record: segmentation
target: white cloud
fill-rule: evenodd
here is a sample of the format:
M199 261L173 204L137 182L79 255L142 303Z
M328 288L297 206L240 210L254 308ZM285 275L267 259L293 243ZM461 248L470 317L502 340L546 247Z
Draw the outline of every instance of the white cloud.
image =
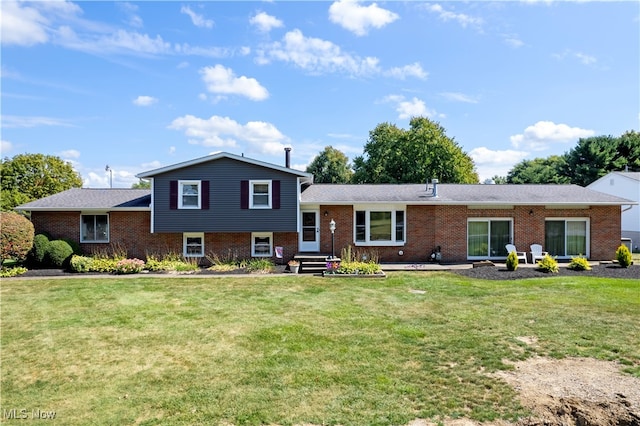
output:
M137 97L137 98L133 100L133 104L134 104L138 106L149 106L154 104L158 102L158 99L154 97L148 96L142 96L142 95Z
M576 52L566 48L563 52L559 53L555 53L551 55L554 58L561 61L570 58L574 58L584 65L593 65L597 62L597 58L591 55L586 54L581 52Z
M176 151L176 147L174 146L170 146L168 152L169 155L174 155Z
M4 140L0 140L0 156L4 157L5 155L13 150L13 146L11 142Z
M69 150L62 151L56 154L62 158L67 160L72 159L76 159L80 157L80 152L77 150L73 149L69 149Z
M274 28L278 28L283 27L283 22L275 17L268 14L264 12L261 12L250 18L250 24L255 26L259 31L265 33L270 32Z
M445 92L440 94L441 96L450 101L455 102L459 102L477 104L479 101L475 98L471 96L462 93L456 92Z
M44 126L52 126L73 127L73 125L67 120L50 117L36 116L22 116L4 115L1 117L2 121L2 127L9 128L28 128Z
M191 8L187 6L182 6L181 13L188 15L190 17L193 24L198 27L205 28L212 28L214 24L214 21L209 19L205 19L203 16L198 14L191 10Z
M133 27L139 28L143 27L143 23L142 19L137 14L138 6L132 3L128 2L119 2L116 3L119 8L127 17L127 24Z
M402 120L420 116L430 118L437 116L442 117L444 115L439 114L434 110L427 108L425 102L415 97L410 100L406 100L405 96L399 95L388 95L382 101L395 104L395 110L399 113L398 118Z
M244 76L236 77L232 69L219 65L202 68L200 72L209 92L216 94L232 94L244 96L252 100L259 101L267 99L269 95L268 91L255 79Z
M585 54L580 52L575 52L575 57L579 59L582 64L587 65L591 65L597 62L597 59L593 56Z
M494 176L506 176L513 166L527 157L529 153L524 151L510 150L491 150L485 147L479 147L470 151L469 155L473 160L481 182Z
M246 142L248 151L264 154L278 154L282 152L288 139L273 125L267 122L255 121L248 122L243 125L227 117L213 116L208 119L199 118L192 115L187 115L175 119L168 128L183 131L189 139L189 143L218 148L227 147L237 147L239 142Z
M41 15L38 10L32 7L20 7L17 1L3 1L0 18L1 36L2 44L28 46L48 42L48 35L45 27L50 21Z
M516 49L521 47L524 46L524 43L518 36L514 35L504 35L504 42L509 46Z
M434 4L427 7L430 12L436 13L441 20L446 21L454 21L461 25L464 29L469 26L479 29L483 23L482 18L478 18L470 16L465 14L452 12L446 10L439 4Z
M428 72L424 71L421 65L417 61L416 63L408 65L402 67L398 67L392 68L384 73L386 75L397 78L403 80L409 77L414 77L425 80L428 76Z
M118 30L108 35L99 35L89 38L87 36L79 37L71 27L63 26L58 29L56 42L67 48L78 50L95 54L116 53L172 54L174 52L170 43L164 41L159 35L154 38L141 33L122 30Z
M535 151L540 151L545 150L556 144L563 144L572 142L576 142L579 138L583 138L592 136L596 133L592 130L575 127L570 127L565 124L556 124L550 121L540 121L526 128L522 134L514 135L510 137L511 142L514 147L524 149Z
M275 42L258 51L257 63L266 64L273 60L288 62L304 70L314 74L319 74L331 72L343 72L348 74L362 76L376 74L380 71L378 65L378 59L371 57L362 58L345 53L336 45L329 41L311 37L305 37L299 28L286 33L281 42Z
M337 24L359 36L366 35L371 28L379 29L399 18L397 14L381 8L375 3L365 6L361 6L358 0L338 0L331 5L329 9L329 18L332 22Z

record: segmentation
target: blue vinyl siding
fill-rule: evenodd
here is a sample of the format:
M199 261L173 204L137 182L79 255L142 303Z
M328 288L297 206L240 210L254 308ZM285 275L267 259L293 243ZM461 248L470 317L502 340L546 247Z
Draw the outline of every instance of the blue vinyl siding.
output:
M297 224L297 176L283 172L227 158L222 158L154 176L154 232L295 232ZM241 209L241 180L280 180L280 209ZM209 181L209 209L189 210L170 208L170 182L178 180L192 180Z

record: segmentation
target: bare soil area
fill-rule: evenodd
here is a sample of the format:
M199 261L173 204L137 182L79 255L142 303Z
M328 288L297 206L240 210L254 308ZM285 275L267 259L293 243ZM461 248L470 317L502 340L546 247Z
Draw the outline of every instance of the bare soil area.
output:
M506 381L518 392L522 405L531 410L532 415L515 423L501 421L481 423L466 419L445 419L440 423L446 426L640 426L640 379L622 373L618 363L583 358L553 359L538 357L515 363L514 370L497 372L494 376ZM435 426L439 424L417 419L407 426Z

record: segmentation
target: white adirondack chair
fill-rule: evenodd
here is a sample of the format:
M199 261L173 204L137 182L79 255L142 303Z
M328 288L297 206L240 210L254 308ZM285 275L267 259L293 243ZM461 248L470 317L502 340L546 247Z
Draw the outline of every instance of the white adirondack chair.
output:
M518 259L520 260L520 259L524 260L524 263L527 264L527 257L526 252L521 252L517 251L516 246L512 244L506 244L505 247L508 253L515 252Z
M536 264L536 260L541 260L549 253L547 252L542 250L542 246L539 244L532 244L530 247L531 251L532 263Z

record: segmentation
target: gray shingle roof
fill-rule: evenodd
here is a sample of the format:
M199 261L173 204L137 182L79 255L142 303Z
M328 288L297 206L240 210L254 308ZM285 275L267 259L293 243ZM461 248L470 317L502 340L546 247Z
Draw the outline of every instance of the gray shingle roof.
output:
M100 189L74 188L47 197L18 206L16 210L32 211L37 210L144 210L149 210L151 199L150 190L146 189Z
M358 185L314 184L302 191L301 204L342 204L365 203L394 203L442 205L453 204L488 205L548 205L552 204L603 205L621 205L635 202L574 185L501 185L437 184L438 197L433 197L425 184L362 184Z

